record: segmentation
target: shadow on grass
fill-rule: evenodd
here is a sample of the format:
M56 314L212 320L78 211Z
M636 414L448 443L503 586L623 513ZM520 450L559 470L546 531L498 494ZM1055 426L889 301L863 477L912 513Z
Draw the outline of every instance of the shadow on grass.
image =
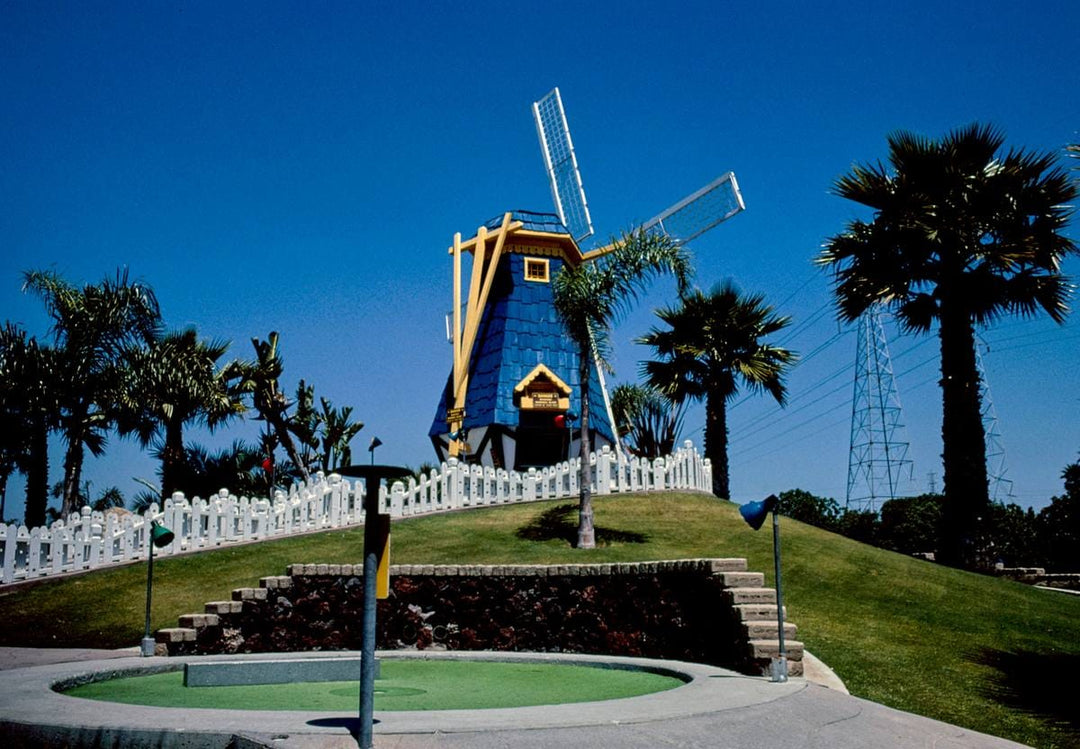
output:
M1005 651L994 649L984 649L973 659L978 663L988 666L997 672L981 690L984 696L1005 706L1037 716L1066 733L1080 744L1080 712L1076 707L1075 693L1070 689L1063 689L1062 685L1070 682L1080 666L1080 653L1046 653L1031 651Z
M568 542L572 547L577 541L577 504L564 504L547 509L531 522L517 529L515 536L520 539L530 541L562 540ZM599 525L594 525L597 547L617 543L645 544L649 540L647 534L606 528Z

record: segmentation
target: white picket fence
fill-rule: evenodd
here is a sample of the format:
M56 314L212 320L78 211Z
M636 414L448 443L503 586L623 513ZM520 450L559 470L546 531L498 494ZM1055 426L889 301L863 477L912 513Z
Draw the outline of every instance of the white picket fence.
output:
M352 482L338 475L318 473L309 484L295 484L288 493L278 490L272 500L237 497L224 490L209 499L187 499L180 491L165 501L163 509L154 504L142 515L91 512L89 507L49 526L29 530L24 526L0 524L0 584L121 564L146 557L149 523L154 519L175 533L172 543L154 553L163 556L326 529L363 524L363 481ZM379 510L396 518L490 505L576 497L578 493L578 459L526 473L465 465L452 458L426 477L380 486ZM591 489L596 494L669 490L711 491L711 466L687 440L673 455L655 460L618 458L606 447L590 456L589 471Z

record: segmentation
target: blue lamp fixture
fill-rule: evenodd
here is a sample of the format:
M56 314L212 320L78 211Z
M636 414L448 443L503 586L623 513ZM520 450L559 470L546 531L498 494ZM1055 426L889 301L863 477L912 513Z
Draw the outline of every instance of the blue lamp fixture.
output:
M154 655L155 643L150 631L151 623L151 609L154 548L163 548L174 541L174 533L170 530L156 521L151 521L148 542L149 556L148 561L147 584L144 637L141 642L141 655L145 657Z
M773 536L776 589L779 656L773 659L770 668L772 682L787 682L788 676L784 632L784 614L781 581L779 514L778 510L780 501L777 496L771 495L762 501L750 502L741 505L739 509L740 513L749 526L756 531L762 527L767 516L771 512L773 516Z

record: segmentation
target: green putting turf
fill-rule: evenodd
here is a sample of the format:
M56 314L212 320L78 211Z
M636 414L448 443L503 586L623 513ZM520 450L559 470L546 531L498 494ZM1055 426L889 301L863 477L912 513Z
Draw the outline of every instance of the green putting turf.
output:
M544 663L514 663L478 661L406 660L388 659L381 661L382 678L375 683L375 710L393 711L498 708L594 701L630 697L671 689L684 683L678 679L649 672ZM97 700L162 707L261 710L303 710L337 712L356 711L359 701L359 685L355 682L330 682L187 688L183 686L183 671L114 679L80 686L64 692L70 696Z

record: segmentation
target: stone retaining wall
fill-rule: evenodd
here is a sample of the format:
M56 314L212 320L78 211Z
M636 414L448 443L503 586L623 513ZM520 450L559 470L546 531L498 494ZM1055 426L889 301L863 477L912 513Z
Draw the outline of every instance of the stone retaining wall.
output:
M764 587L764 575L746 571L745 559L702 559L621 564L464 566L403 565L391 567L391 597L378 603L378 648L571 652L675 659L722 666L750 673L761 673L777 650L775 590ZM360 650L363 565L294 564L285 576L262 578L260 587L234 590L231 601L209 602L203 614L184 615L178 628L160 630L156 635L161 654ZM801 674L802 645L795 640L796 626L789 624L784 628L791 674Z

